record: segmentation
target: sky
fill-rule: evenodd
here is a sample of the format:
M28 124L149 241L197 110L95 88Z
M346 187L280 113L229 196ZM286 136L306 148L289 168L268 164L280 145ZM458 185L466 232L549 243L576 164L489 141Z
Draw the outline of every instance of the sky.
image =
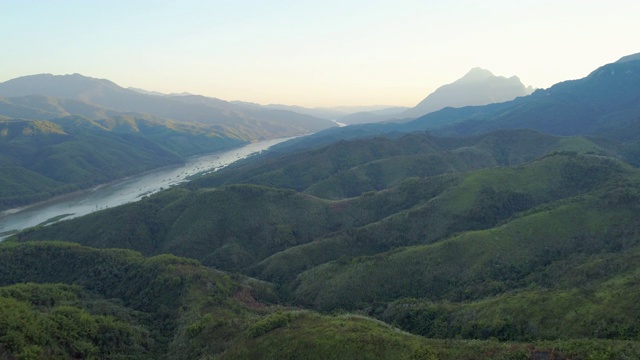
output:
M341 0L308 1L304 0L182 0L178 1L146 0L0 0L0 82L25 75L50 73L58 75L76 73L96 78L108 79L120 85L167 93L189 92L228 100L239 100L267 104L273 103L313 107L363 105L386 105L413 106L441 85L455 81L474 67L481 67L501 76L518 76L525 85L546 88L560 81L582 78L598 67L629 54L640 52L640 1L540 0L413 1Z

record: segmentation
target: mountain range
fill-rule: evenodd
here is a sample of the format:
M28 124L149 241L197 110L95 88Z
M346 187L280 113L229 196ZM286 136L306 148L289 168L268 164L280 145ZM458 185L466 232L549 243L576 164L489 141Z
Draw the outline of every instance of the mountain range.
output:
M637 84L640 73L640 61L635 60L638 55L630 55L617 62L605 65L595 70L583 79L565 81L554 85L547 89L539 89L527 96L519 97L510 101L480 106L468 106L460 108L447 108L427 114L414 120L402 123L366 124L325 130L300 139L278 145L279 150L289 147L290 151L327 144L340 140L371 137L379 135L399 132L428 131L435 134L451 136L467 136L505 128L518 129L533 129L557 135L597 135L604 134L623 140L635 141L633 135L638 133L638 112L640 93Z
M128 113L146 114L165 119L183 122L193 122L224 127L256 138L299 135L334 126L334 122L288 111L280 111L247 107L214 98L194 95L177 95L157 96L123 88L108 80L91 78L79 74L63 75L39 74L12 79L0 84L0 96L11 98L38 95L68 100L74 100L116 111Z
M585 359L605 348L611 356L638 354L635 314L639 291L634 279L639 242L637 223L631 220L640 203L640 172L619 160L613 145L579 137L556 137L527 130L506 130L471 138L455 139L408 133L394 139L381 138L343 142L280 157L266 163L257 159L134 203L17 234L5 244L15 260L25 246L52 246L42 240L60 238L88 246L82 253L100 248L129 248L151 258L166 252L199 260L206 268L256 278L252 284L271 286L271 298L261 288L232 292L234 298L251 300L251 309L277 305L308 309L326 314L346 311L379 319L410 333L431 338L424 352L444 359L493 359L497 353L530 359L538 352ZM307 351L322 351L323 356L341 358L331 326L346 326L352 339L342 352L363 351L375 359L381 351L413 353L412 338L385 345L388 334L375 341L380 350L359 348L376 330L351 323L351 318L273 309L250 320L240 313L219 324L205 324L207 331L238 323L241 330L232 330L230 343L214 349L187 348L234 358L252 358L264 347L276 359L287 353L306 357ZM459 339L476 339L467 355L461 353ZM482 352L501 341L517 342L507 349ZM330 335L328 348L312 345ZM575 317L566 307L574 307L581 316ZM240 351L245 345L252 356ZM357 317L367 325L372 320ZM182 334L180 326L172 334Z
M438 88L415 106L411 108L396 107L384 109L360 111L338 118L337 121L348 125L369 123L407 121L447 107L461 107L505 102L521 96L525 96L533 93L533 88L524 86L516 75L509 78L493 75L489 70L478 68L473 68L465 75L452 83L444 85Z
M640 223L637 216L640 211L640 61L635 54L599 68L583 79L563 82L502 103L439 110L408 122L350 126L325 130L132 203L17 233L0 244L0 354L20 358L267 359L514 359L640 359ZM13 147L39 138L30 134L46 133L45 142L72 132L64 126L72 120L86 127L116 128L156 124L157 119L114 122L67 116L61 120L4 120L7 137L19 139ZM187 96L189 102L203 99Z
M262 106L267 108L289 110L301 113L330 119L342 124L349 125L413 119L432 112L448 107L460 107L498 103L512 100L517 97L529 95L533 92L533 88L524 86L516 75L509 78L493 75L490 71L480 68L473 68L466 75L452 83L441 86L415 106L411 108L388 106L358 107L306 108L297 106L275 105ZM262 105L239 102L233 102L242 105L251 105L260 107Z

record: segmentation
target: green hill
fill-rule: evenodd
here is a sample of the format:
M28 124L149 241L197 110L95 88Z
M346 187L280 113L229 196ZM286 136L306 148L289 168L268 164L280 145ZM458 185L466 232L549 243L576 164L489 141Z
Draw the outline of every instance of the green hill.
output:
M511 141L501 149L495 142L505 137L497 134L463 142L450 147L454 150L434 151L435 146L445 147L446 142L440 139L427 142L427 156L461 160L469 153L479 154L486 162L470 162L459 169L428 163L421 169L406 168L408 173L436 173L422 178L395 179L383 184L384 189L341 200L327 200L290 190L269 188L253 185L229 185L218 188L178 188L127 205L19 234L21 241L60 239L97 247L124 247L150 255L168 252L201 260L206 264L230 271L240 271L277 282L290 281L302 271L338 258L373 254L404 246L435 242L462 231L489 229L518 213L547 203L588 193L634 173L629 166L600 155L579 155L569 152L561 152L524 165L513 167L494 167L498 163L518 163L528 158L520 154L521 146L544 150L562 148L602 149L583 139L567 139L515 132L523 137L518 141ZM390 174L396 174L399 162L396 156L387 161L374 161L345 170L337 170L330 161L324 171L330 180L322 180L306 191L312 192L331 180L373 165ZM357 142L337 144L337 149L319 149L347 156L352 145L366 160L374 156ZM312 161L289 161L278 159L298 168L302 172L321 168ZM410 140L423 146L418 135L399 138L405 146ZM230 176L246 173L244 167L226 171ZM372 142L386 144L393 150L394 141L379 139ZM464 173L469 169L483 166L487 169ZM352 189L357 183L343 182ZM309 159L308 154L302 154L299 159ZM526 142L526 137L533 137L536 141Z
M63 222L21 234L21 239L47 238L52 239L64 239L98 247L117 247L134 249L150 255L168 252L200 259L206 264L227 270L239 270L257 262L276 252L298 244L309 242L325 233L341 227L339 209L332 210L329 202L287 190L281 190L248 185L234 185L217 189L204 189L191 191L182 189L174 189L127 206L117 207L105 212L99 212L68 222Z
M317 240L329 248L338 241L337 249L351 248L349 254L387 250L391 247L417 243L429 227L429 242L456 231L489 227L510 214L547 201L552 198L569 196L580 191L560 189L568 184L560 175L562 166L602 167L607 174L606 164L598 164L596 155L582 165L581 158L566 156L557 162L550 158L521 170L491 169L465 177L457 175L475 168L492 167L502 163L519 163L528 159L522 148L534 148L541 152L561 148L606 151L585 139L562 139L534 133L516 131L512 140L504 140L507 134L498 133L466 140L436 138L425 134L409 135L393 140L387 139L347 142L297 155L278 158L271 168L282 162L287 164L282 179L300 179L312 171L319 176L310 176L307 181L312 184L305 193L250 185L231 185L215 189L198 187L215 180L251 175L257 170L250 165L223 172L221 176L206 177L188 185L189 189L176 189L136 203L50 226L20 236L24 239L61 239L98 247L124 247L150 254L166 252L199 259L210 265L231 271L246 270L270 256L293 247ZM321 190L333 188L361 196L336 201L321 199ZM520 189L506 191L503 179L511 177L519 182ZM496 214L472 214L472 207L490 206ZM436 214L423 223L410 223L411 217L422 217L426 214ZM448 203L458 204L463 196L479 199L452 208ZM325 248L323 256L313 257L315 261L332 257L336 253ZM414 169L412 161L425 158L434 160ZM347 181L353 174L366 174L361 182ZM430 175L421 180L401 180L419 174ZM377 183L373 190L389 190L370 193L372 183ZM625 170L611 168L611 175ZM342 187L326 185L341 181ZM531 194L536 191L546 191L543 195ZM412 155L396 155L411 151ZM400 237L398 229L406 229ZM388 237L384 241L376 233ZM539 184L530 180L539 177ZM476 178L484 179L480 186ZM334 192L325 197L337 197ZM288 271L280 275L288 277Z
M77 116L48 120L0 120L0 209L15 207L42 200L67 192L96 185L155 168L182 162L187 156L241 145L243 142L200 126L174 124L169 122L161 123L150 119L130 117L119 117L95 121Z
M403 205L392 209L388 216L360 227L335 234L329 234L311 243L296 246L277 253L266 259L252 269L251 275L278 282L290 281L301 272L327 262L356 256L373 254L404 246L436 242L463 231L489 229L506 221L518 213L544 205L553 206L556 201L582 195L612 184L634 172L626 166L593 156L585 157L572 154L555 154L530 164L514 168L499 168L482 170L464 175L454 175L416 180L408 180L396 188L378 193L365 195L359 199L350 201L357 209L388 208L395 202Z
M109 358L188 359L211 356L226 349L235 335L244 330L256 314L247 301L254 299L250 294L260 292L224 274L199 266L198 261L166 255L149 258L128 250L99 250L66 243L36 243L26 244L3 243L0 247L0 258L3 264L0 274L0 349L3 357L27 359Z
M294 294L301 303L321 309L341 308L352 309L377 301L389 301L404 297L428 298L433 300L446 299L457 301L480 298L498 293L506 289L515 289L528 286L523 279L550 264L576 253L587 254L618 251L634 246L639 239L618 235L637 231L637 225L627 221L637 209L633 206L611 209L599 205L607 195L600 198L568 202L552 209L531 211L504 224L488 230L466 232L434 244L400 249L366 258L358 258L346 262L336 261L307 271L301 274L294 283Z
M288 189L276 189L253 185L228 185L217 188L175 188L130 204L21 233L0 248L4 253L0 277L6 285L27 282L76 284L89 294L79 298L122 299L110 307L119 309L110 326L127 327L131 341L156 344L135 356L143 357L164 352L171 359L217 354L228 359L281 358L289 356L313 358L402 358L471 359L558 357L582 359L635 357L639 352L637 266L640 236L635 216L640 208L640 173L617 159L598 154L560 151L526 162L514 144L506 152L496 150L502 136L459 141L478 150L503 155L501 162L515 165L407 179L396 186L337 201L322 199ZM251 275L276 284L227 275L197 266L194 261L165 256L147 259L127 250L96 250L76 245L14 242L36 239L63 239L99 247L121 247L139 250L149 256L166 252L197 258L207 265ZM252 300L258 298L326 312L353 311L383 320L386 325L363 317L318 315L310 312L275 312ZM567 147L591 152L595 144L585 139L541 137L550 141L546 149ZM81 300L69 305L99 324L103 315ZM91 337L78 339L96 354L104 351ZM30 305L12 304L33 315L41 311ZM219 284L217 295L210 295L208 283ZM402 333L387 324L430 339ZM177 279L174 273L200 275ZM465 147L457 144L447 147L449 152ZM50 351L65 352L63 344Z
M67 359L71 358L130 359L181 359L204 358L241 359L280 359L284 358L335 359L361 358L366 359L512 359L556 356L561 358L592 359L598 356L613 359L635 358L640 354L640 347L637 342L602 340L569 340L526 343L502 343L495 341L436 340L408 334L381 322L357 315L328 316L306 311L280 309L267 306L262 299L274 299L269 287L255 280L230 276L199 266L196 261L165 255L148 259L132 251L111 249L101 250L65 243L34 242L27 244L3 243L0 247L0 259L3 263L0 274L0 350L3 357L22 359ZM389 306L386 316L394 314L391 310L400 308L405 311L423 309L409 303Z
M124 307L116 302L97 298L78 286L58 284L42 284L28 283L0 287L0 352L4 358L33 359L45 358L54 359L79 358L151 358L149 351L153 343L148 330L135 324L133 318L139 317L138 313Z
M566 151L593 152L611 156L623 156L616 143L604 143L595 139L576 137L557 137L526 130L505 130L467 138L456 138L438 137L425 133L398 134L393 136L349 141L341 141L315 149L289 154L269 153L233 166L225 171L211 174L195 180L188 184L190 188L220 186L225 184L246 183L302 191L319 197L334 199L357 196L369 191L381 190L398 184L407 178L432 176L441 174L471 171L488 167L514 165L532 160L551 151Z

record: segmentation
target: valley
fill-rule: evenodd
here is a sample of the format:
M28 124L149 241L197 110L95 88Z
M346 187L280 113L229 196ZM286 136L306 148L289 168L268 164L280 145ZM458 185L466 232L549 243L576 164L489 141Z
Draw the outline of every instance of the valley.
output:
M98 151L91 139L128 139L140 157L173 153L176 163L47 203L2 213L0 232L6 237L0 247L0 357L14 358L213 359L508 359L619 360L640 358L640 204L639 133L640 59L633 55L595 69L588 76L531 92L517 78L501 79L524 93L515 99L487 104L445 108L403 121L300 130L297 115L273 113L274 107L186 95L181 96L136 94L126 111L155 111L151 114L135 116L97 112L29 120L5 119L3 166L22 164L5 182L28 194L27 178L58 186L66 172L37 160L41 154L57 160L90 184L90 176L111 174L85 155L108 153L108 143ZM114 84L71 76L54 81L74 81L54 96L91 95L99 107L116 106L120 98L103 94L131 94ZM201 124L200 111L215 105L230 111L224 119ZM202 156L211 138L230 146ZM196 109L177 122L174 109L195 105ZM43 116L44 107L23 99L34 117ZM480 68L468 74L498 81ZM18 100L10 98L5 109L22 109ZM231 114L245 119L233 130ZM89 82L102 92L81 90ZM126 150L113 156L127 163ZM48 101L67 109L70 103ZM27 175L36 171L48 180ZM154 104L169 104L160 112Z
M238 148L206 155L200 155L187 159L186 163L150 171L140 175L131 176L124 179L67 195L63 195L48 201L28 206L24 208L9 209L0 213L0 240L14 232L38 225L81 216L97 211L139 200L144 197L179 184L191 178L215 171L254 154L259 153L280 142L288 140L288 138L257 142Z

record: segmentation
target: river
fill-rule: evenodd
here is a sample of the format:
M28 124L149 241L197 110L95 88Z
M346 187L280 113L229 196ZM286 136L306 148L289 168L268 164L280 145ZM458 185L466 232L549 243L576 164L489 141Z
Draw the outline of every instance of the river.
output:
M43 224L47 224L88 214L92 212L136 201L143 197L184 182L191 176L214 171L253 154L261 152L278 143L288 140L290 138L283 138L252 143L240 148L189 158L184 164L180 165L165 167L86 190L76 192L39 203L25 207L7 210L0 213L0 241L15 232L30 227Z

